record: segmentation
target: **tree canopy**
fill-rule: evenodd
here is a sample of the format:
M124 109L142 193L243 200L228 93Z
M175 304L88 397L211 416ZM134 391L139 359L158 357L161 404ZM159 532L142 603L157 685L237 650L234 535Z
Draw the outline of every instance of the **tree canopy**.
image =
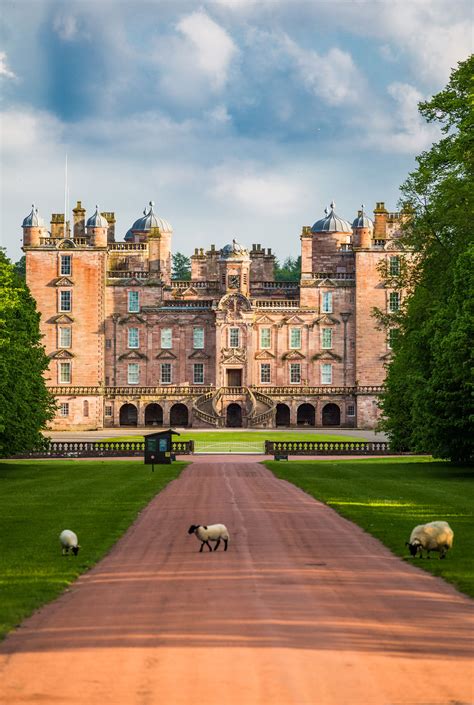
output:
M171 279L176 280L187 281L191 279L191 259L185 255L179 252L172 255L172 270Z
M282 265L280 265L278 260L275 260L275 268L274 272L276 281L299 281L301 276L301 256L293 258L290 256L284 260Z
M394 322L399 329L387 375L386 390L382 398L383 428L389 433L394 448L425 452L455 461L467 461L473 457L472 422L474 311L474 241L472 235L472 221L474 210L474 107L472 89L474 60L473 55L453 71L448 86L429 101L420 103L419 110L428 122L440 123L441 139L417 158L418 168L409 175L402 187L402 207L410 212L410 218L404 228L403 241L413 252L413 262L401 278L399 285L407 291L402 308Z
M24 279L17 272L4 253L0 249L0 456L7 456L28 451L39 445L43 440L41 432L54 414L54 400L47 390L43 376L49 361L42 345L39 327L39 314L36 309L36 304L27 287Z

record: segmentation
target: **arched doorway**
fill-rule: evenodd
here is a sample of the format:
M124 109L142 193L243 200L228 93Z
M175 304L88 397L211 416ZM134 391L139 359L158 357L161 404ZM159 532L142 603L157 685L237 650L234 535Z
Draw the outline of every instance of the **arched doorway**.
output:
M322 426L340 426L340 410L339 406L333 403L329 403L324 406L322 412Z
M184 427L188 426L189 415L188 410L185 404L181 403L177 403L172 406L170 412L170 426L175 426Z
M304 403L299 406L297 410L297 426L315 426L315 409L313 405L308 403Z
M163 409L158 403L152 403L148 404L145 410L145 426L163 426Z
M232 403L227 407L226 420L226 427L242 427L242 409L240 405L236 403Z
M276 409L276 426L290 426L290 409L287 404L282 403L278 403Z
M120 426L137 426L138 420L138 414L137 407L132 404L124 404L120 409Z

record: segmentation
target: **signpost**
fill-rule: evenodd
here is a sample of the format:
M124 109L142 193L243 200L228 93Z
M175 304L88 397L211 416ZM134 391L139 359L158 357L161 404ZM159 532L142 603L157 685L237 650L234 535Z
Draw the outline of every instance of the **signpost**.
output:
M152 470L154 473L154 464L170 464L175 458L172 452L172 436L181 434L170 429L165 431L149 434L144 436L145 448L144 463L152 465Z

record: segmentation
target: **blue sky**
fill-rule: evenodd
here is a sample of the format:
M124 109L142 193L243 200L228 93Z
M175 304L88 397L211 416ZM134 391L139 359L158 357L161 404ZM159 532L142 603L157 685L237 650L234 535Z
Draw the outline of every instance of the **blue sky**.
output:
M150 199L156 202L155 210L174 226L173 250L191 254L195 246L223 245L234 237L244 244L260 243L271 247L281 257L298 254L300 228L320 218L326 205L334 198L338 213L351 221L363 201L371 211L377 201L385 201L388 209L396 210L399 186L415 164L415 156L439 137L435 126L425 124L417 114L417 102L443 88L452 68L472 51L472 8L466 0L364 0L320 2L316 0L216 0L209 2L142 0L4 0L0 31L0 74L2 105L1 242L15 261L21 254L21 223L34 202L47 223L51 213L64 211L64 161L68 154L70 208L80 199L90 214L98 206L116 212L119 241Z

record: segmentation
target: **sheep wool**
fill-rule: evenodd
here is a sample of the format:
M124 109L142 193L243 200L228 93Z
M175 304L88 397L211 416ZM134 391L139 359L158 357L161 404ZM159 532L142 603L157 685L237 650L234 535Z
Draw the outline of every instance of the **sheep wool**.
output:
M80 547L78 543L78 537L73 531L69 530L63 530L60 535L59 538L62 548L62 554L65 555L69 554L70 550L76 556Z
M434 521L425 524L416 526L411 533L410 540L406 544L409 548L411 555L415 557L419 551L421 557L423 557L423 550L427 551L428 559L430 556L430 551L438 551L441 559L445 558L447 550L452 549L454 532L446 521Z
M228 530L224 524L214 524L212 525L191 525L188 531L188 534L195 534L197 539L201 541L200 553L202 551L205 544L211 552L212 550L209 541L215 541L214 551L216 551L222 539L225 545L224 550L227 551L228 543L230 538Z

